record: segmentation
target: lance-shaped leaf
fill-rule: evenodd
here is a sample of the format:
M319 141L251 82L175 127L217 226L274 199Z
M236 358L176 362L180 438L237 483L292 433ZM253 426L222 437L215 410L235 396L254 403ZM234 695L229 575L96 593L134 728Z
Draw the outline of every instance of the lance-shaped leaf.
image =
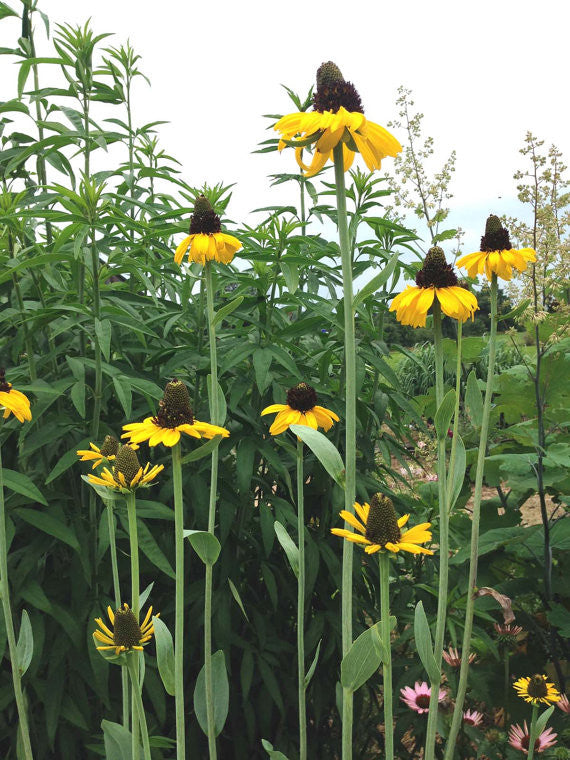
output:
M184 530L184 537L187 537L195 551L206 565L214 565L220 555L221 546L219 540L212 534L207 531L188 530Z
M172 636L167 626L160 618L153 616L152 620L154 627L154 631L156 646L157 661L159 673L165 689L169 695L174 696L175 692L174 663L174 653Z
M212 687L214 707L214 732L217 737L222 730L227 717L229 706L229 686L223 650L219 650L212 655ZM203 732L207 735L207 718L205 688L205 672L203 666L198 676L194 692L194 708L198 722Z
M416 604L414 624L414 634L417 648L420 659L432 683L439 683L441 674L433 653L433 647L430 629L422 602L420 601Z
M280 543L286 554L292 569L296 577L298 577L299 571L299 552L296 545L289 535L286 529L279 521L274 521L274 531Z
M341 662L341 683L343 688L355 691L366 682L379 667L382 661L382 652L380 630L380 622L365 631L354 641Z
M299 437L312 451L332 478L343 488L345 483L345 468L340 454L334 445L326 436L310 427L296 424L290 426L291 431Z

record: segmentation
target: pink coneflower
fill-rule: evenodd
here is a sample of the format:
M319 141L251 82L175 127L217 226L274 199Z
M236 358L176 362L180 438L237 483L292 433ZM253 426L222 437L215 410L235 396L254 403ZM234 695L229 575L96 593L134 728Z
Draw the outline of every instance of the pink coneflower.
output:
M556 703L559 708L565 713L570 714L570 702L565 694L563 694L558 702Z
M499 636L504 637L515 637L521 633L523 629L521 626L515 625L494 623L494 627Z
M417 444L418 448L422 449L426 447L426 442L421 440Z
M522 751L527 755L530 741L530 735L526 720L524 723L524 729L517 724L512 725L509 729L509 742L513 747ZM534 747L534 751L540 753L550 747L554 746L557 734L552 732L552 728L549 728L542 732L535 741Z
M449 646L448 651L444 650L442 653L442 655L447 664L454 668L459 668L461 665L461 657L456 648ZM469 664L471 664L475 661L476 657L476 653L471 653L469 656Z
M426 481L429 482L434 482L438 480L438 478L437 474L433 473L431 473L426 476Z
M421 683L416 681L413 689L408 686L400 690L402 695L401 698L409 708L421 714L429 712L429 705L431 694L431 689L425 681ZM445 691L440 689L439 692L438 702L442 702L446 695Z
M479 726L483 721L483 714L475 710L469 710L469 709L463 712L463 719L464 723L475 726Z

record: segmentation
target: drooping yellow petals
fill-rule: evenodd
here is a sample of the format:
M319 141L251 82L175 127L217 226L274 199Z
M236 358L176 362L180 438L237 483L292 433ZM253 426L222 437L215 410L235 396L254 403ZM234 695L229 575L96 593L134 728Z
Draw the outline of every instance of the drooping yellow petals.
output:
M389 311L396 311L396 317L402 324L414 327L424 327L426 323L426 318L435 298L437 298L443 313L459 321L464 322L473 316L478 307L476 296L464 288L455 285L441 288L432 287L423 288L410 284L404 291L396 296L390 306Z
M8 390L0 390L0 408L3 412L3 417L6 418L12 413L22 423L25 421L31 421L32 418L29 399L21 392L14 389L10 383L3 382L3 387L8 387Z
M229 431L225 428L196 420L191 423L183 423L173 428L161 427L154 417L147 417L143 422L126 424L122 429L126 432L120 437L129 439L130 443L140 443L147 440L150 447L154 447L160 443L168 447L173 447L179 442L181 432L198 439L203 438L211 439L218 434L225 438L229 436Z
M232 260L236 252L241 249L242 245L238 239L231 235L221 232L206 234L204 233L192 234L183 239L176 249L174 258L176 263L180 266L187 251L189 260L204 266L207 261L215 261L225 264L229 264Z
M469 276L473 278L484 273L490 282L493 274L507 281L511 279L514 269L520 272L525 271L529 263L536 262L536 252L528 247L523 249L512 249L497 251L480 251L468 254L460 258L457 262L457 266L466 268Z
M269 430L271 435L278 435L286 431L292 425L296 424L308 426L316 430L321 426L326 432L331 428L334 422L338 422L339 418L333 411L317 405L304 412L295 409L285 404L272 404L264 409L261 413L262 416L269 413L278 412L276 417Z
M368 168L372 171L380 168L382 159L388 156L394 157L403 149L397 139L381 126L367 120L363 113L347 111L342 105L336 112L330 111L319 112L315 111L290 114L280 118L273 128L281 134L279 146L280 151L289 144L296 149L295 153L298 164L307 177L312 176L322 169L328 161L332 160L334 148L342 141L344 170L350 168L356 152L347 145L355 146L357 151L361 154ZM307 165L302 161L301 150L307 144L307 140L315 145L311 164ZM296 143L302 143L300 148Z

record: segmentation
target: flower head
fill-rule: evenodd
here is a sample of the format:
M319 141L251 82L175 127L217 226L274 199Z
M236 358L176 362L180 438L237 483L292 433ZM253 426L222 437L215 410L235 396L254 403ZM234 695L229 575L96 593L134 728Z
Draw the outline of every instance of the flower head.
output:
M140 443L147 440L151 447L161 443L168 447L173 447L178 443L183 433L195 438L206 438L210 439L217 435L228 437L230 432L222 427L201 422L195 419L190 404L190 399L187 387L182 381L175 379L167 384L164 393L163 398L159 403L159 410L156 416L146 418L143 422L128 424L122 427L126 432L120 437L129 439L131 443Z
M484 272L490 282L494 273L505 280L511 280L513 268L521 272L526 270L528 262L536 262L536 254L534 250L529 248L519 249L513 249L511 245L508 231L504 228L496 215L489 215L486 224L485 233L481 239L481 250L464 256L457 261L457 265L466 268L470 277L474 277Z
M75 453L80 457L80 461L89 461L93 460L93 464L92 469L96 469L103 461L109 462L115 460L120 445L118 440L111 435L107 435L104 440L100 448L95 444L91 442L89 450L79 450Z
M495 622L494 626L499 642L513 646L516 642L518 636L522 633L523 629L521 626L508 624L500 624Z
M345 510L340 511L340 516L347 522L355 528L357 532L339 528L331 529L332 533L353 542L365 545L365 553L372 554L384 549L393 553L405 551L415 554L425 554L432 555L433 551L419 545L431 540L430 523L424 523L417 525L402 533L401 528L408 522L409 514L397 519L392 501L385 494L377 493L371 498L370 503L354 504L354 509L360 520L356 516Z
M356 152L360 153L371 172L380 168L382 159L388 156L396 156L402 149L400 143L384 128L365 118L360 97L353 84L345 80L337 66L331 61L321 64L317 72L317 87L314 94L313 111L289 114L279 119L274 128L281 134L279 150L287 146L295 147L297 162L307 177L314 176L333 156L333 149L342 142L344 170L348 170L352 164ZM308 166L304 164L302 158L302 148L309 145L315 145L312 163Z
M570 714L570 702L565 694L562 694L558 702L557 701L557 705L565 714Z
M467 724L475 726L479 726L483 721L483 714L475 710L469 710L469 709L463 712L463 722Z
M317 395L315 389L306 383L302 382L287 391L287 404L273 404L262 410L261 415L278 412L276 417L269 430L272 435L277 435L287 430L291 425L296 424L308 426L314 429L321 427L327 432L332 426L334 421L338 422L339 418L334 412L321 406L317 405Z
M7 382L5 376L5 370L0 367L0 411L3 411L3 417L6 418L12 413L22 424L25 420L30 421L32 418L29 399L21 392L13 388L11 383Z
M89 473L88 478L90 483L103 486L124 493L133 491L142 486L148 486L165 467L161 465L156 465L151 468L148 462L144 468L140 465L134 446L127 444L120 446L114 462L110 469L105 467L98 476Z
M199 195L195 202L194 211L191 218L189 234L178 246L175 253L175 262L180 265L185 254L189 248L188 256L189 260L202 265L211 260L228 265L232 260L234 255L242 246L239 240L233 236L221 231L221 222L205 195Z
M509 742L511 746L527 754L530 742L530 734L526 720L523 728L518 724L511 725L509 729ZM556 740L557 734L553 732L551 727L544 731L536 738L534 746L534 751L540 753L556 744Z
M443 250L437 245L428 250L422 269L417 272L415 286L410 285L401 293L395 297L390 306L390 311L396 311L396 317L402 324L416 327L425 326L427 314L435 299L439 302L442 312L447 315L462 322L474 317L474 312L479 308L474 294L464 288L459 286L457 278L451 266L447 264Z
M401 692L401 700L411 709L420 714L429 712L429 706L431 695L431 689L425 681L421 683L417 680L413 688L408 686L400 690ZM446 692L440 688L438 698L438 703L440 703L446 698Z
M552 683L548 682L546 676L540 674L536 674L531 677L521 677L512 685L517 692L518 696L522 697L525 701L534 705L543 703L548 706L551 703L555 703L559 701L560 695Z
M152 615L152 605L148 610L141 626L127 603L114 612L110 606L106 609L113 630L106 626L102 618L94 619L100 630L96 630L93 635L103 646L97 646L97 650L115 650L116 655L134 650L142 651L144 646L150 641L154 632L154 627L151 619Z
M461 656L456 648L449 646L448 650L443 650L442 655L447 664L454 668L459 668L461 665ZM475 661L476 657L476 653L470 653L469 658L469 664L471 664Z

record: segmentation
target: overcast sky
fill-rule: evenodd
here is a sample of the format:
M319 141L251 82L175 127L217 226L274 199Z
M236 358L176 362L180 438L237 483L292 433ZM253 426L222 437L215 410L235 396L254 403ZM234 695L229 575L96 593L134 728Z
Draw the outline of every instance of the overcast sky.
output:
M568 4L555 0L537 2L499 0L470 3L441 1L361 2L280 3L255 0L204 2L132 0L45 0L40 5L54 23L82 24L91 16L94 32L115 32L105 43L119 45L127 39L142 56L141 67L151 80L152 88L140 79L134 91L136 124L162 119L170 122L159 128L162 146L182 163L186 180L195 185L207 182L237 183L229 213L231 219L254 221L248 214L255 207L294 200L294 187L270 189L267 174L295 169L293 153L251 155L259 141L269 136L262 114L294 111L280 83L306 94L322 61L332 59L359 90L368 119L384 125L396 116L395 98L399 84L413 90L416 108L425 114L425 132L433 136L441 163L454 148L457 152L452 221L467 229L466 247L476 245L488 212L511 212L516 192L513 171L525 163L519 152L527 129L561 149L570 158L567 39L569 15ZM15 97L16 67L0 58L0 100ZM12 46L19 30L16 20L0 21L0 46ZM38 50L44 54L52 52L38 29ZM19 0L8 0L8 4L19 9ZM406 135L395 133L402 143Z

